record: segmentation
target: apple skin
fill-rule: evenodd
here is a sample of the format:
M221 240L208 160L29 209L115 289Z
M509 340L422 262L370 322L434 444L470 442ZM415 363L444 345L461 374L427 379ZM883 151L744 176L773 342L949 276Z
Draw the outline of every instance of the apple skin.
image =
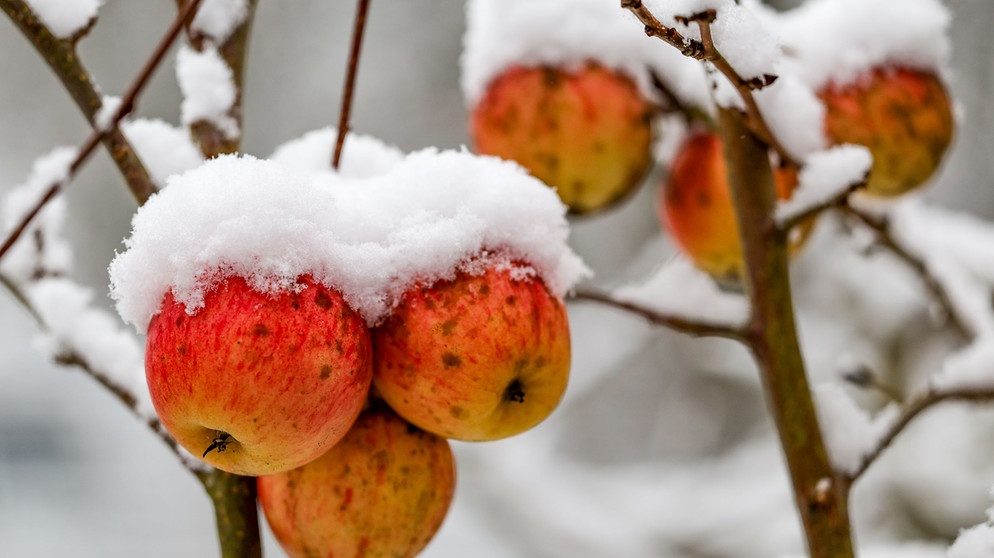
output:
M471 133L478 152L516 161L536 177L555 189L573 214L583 214L608 207L636 189L652 165L652 105L644 99L631 79L594 63L588 63L574 72L551 67L512 67L490 83L484 96L471 113Z
M674 158L664 185L658 192L656 210L664 228L675 242L682 253L686 254L697 267L710 275L723 286L739 287L744 263L738 228L721 140L715 133L700 132L687 137ZM785 167L774 169L774 183L778 199L789 199L798 182L796 171ZM806 239L814 221L801 225L789 240L792 254L799 249Z
M474 276L460 271L455 279L409 290L391 316L373 330L374 358L374 390L404 419L422 429L449 438L471 441L495 440L521 433L545 419L557 407L568 382L571 355L568 319L563 303L548 292L541 280L506 266L487 265L485 272Z
M952 140L955 124L950 98L941 80L932 73L903 68L878 68L851 83L829 85L818 94L826 106L825 133L832 145L848 143L866 146L873 156L873 164L865 192L872 195L886 197L901 195L925 183L937 170Z
M319 556L350 557L413 557L428 544L442 523L452 500L455 484L455 468L453 456L447 440L415 428L386 408L364 411L342 441L316 460L290 471L257 479L258 499L273 533L291 558Z
M288 470L317 458L343 437L364 406L372 375L371 337L363 319L346 304L340 294L305 277L298 279L301 291L267 295L253 290L243 278L230 277L205 296L204 307L192 316L168 293L158 314L152 318L147 334L146 374L153 404L164 428L188 451L199 458L218 436L229 435L223 448L214 448L202 458L207 464L232 473L254 476Z

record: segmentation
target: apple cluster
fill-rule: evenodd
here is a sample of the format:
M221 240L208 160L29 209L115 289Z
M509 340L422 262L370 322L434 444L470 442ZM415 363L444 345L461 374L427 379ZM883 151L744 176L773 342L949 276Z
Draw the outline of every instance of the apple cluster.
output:
M574 214L589 213L610 207L638 188L657 158L667 169L655 202L659 220L680 251L721 284L734 287L739 281L743 264L721 142L714 128L716 106L737 106L737 94L719 77L704 75L702 62L656 55L633 37L671 55L677 50L642 34L634 19L586 0L554 0L558 10L522 1L475 0L471 3L463 67L464 89L471 108L470 129L477 151L517 161L558 193ZM851 143L868 148L874 163L861 194L883 199L903 195L925 184L935 174L952 139L955 120L943 73L944 10L932 0L915 0L916 11L933 15L931 27L915 23L899 40L853 23L861 19L900 26L905 7L885 1L813 0L792 11L778 13L754 3L713 1L698 4L716 7L715 40L742 79L764 84L755 91L758 103L787 152L770 150L777 196L788 201L799 186L798 177L807 154ZM664 2L646 3L666 25L691 38L699 36L690 14L672 13ZM723 17L755 33L743 38L721 34ZM806 222L791 234L792 253L802 247L814 223ZM758 37L783 35L781 42L763 42ZM653 141L662 146L654 154Z
M277 538L291 556L334 555L413 556L427 544L444 519L454 492L455 464L448 440L487 441L523 433L550 415L564 394L571 365L569 324L557 277L540 264L549 258L574 266L572 253L529 249L521 234L514 243L508 231L529 225L546 244L555 244L565 209L545 187L510 164L469 155L428 153L419 160L435 165L437 185L415 193L429 209L412 211L412 204L399 204L393 226L333 229L325 221L349 224L348 204L382 205L376 184L331 173L305 181L278 162L233 156L216 159L176 179L139 211L128 250L112 263L112 280L120 311L137 323L148 313L145 365L150 398L162 425L185 450L212 467L257 478L259 502ZM477 196L463 179L484 172L496 181L477 180L481 190L523 181L521 193L538 192L535 203L553 211L513 216L487 193L474 202L456 203L449 219L446 199L458 195L450 182ZM382 188L409 188L397 177L417 175L417 155L408 158L380 149L380 161L408 168L377 176ZM466 254L450 253L463 236L480 245ZM377 278L377 256L395 266ZM298 254L327 243L325 251L296 260ZM135 300L162 292L158 305ZM482 241L481 230L507 242ZM408 262L401 261L420 245L422 253ZM554 215L552 224L535 221L540 215ZM472 219L465 219L475 206L483 209ZM160 281L156 289L144 290L150 281Z

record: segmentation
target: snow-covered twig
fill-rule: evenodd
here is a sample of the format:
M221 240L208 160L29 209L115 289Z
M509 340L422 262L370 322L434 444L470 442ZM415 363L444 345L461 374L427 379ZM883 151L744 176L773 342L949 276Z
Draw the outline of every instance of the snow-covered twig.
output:
M0 260L6 254L46 204L50 202L75 175L94 150L99 142L112 130L116 130L119 122L133 110L136 100L188 20L194 15L201 0L190 0L178 14L122 99L119 108L109 122L110 126L105 128L95 128L79 149L75 158L69 167L67 175L64 179L53 182L39 201L10 232L0 247Z
M32 10L25 0L0 0L0 7L18 27L48 64L93 127L98 127L97 116L104 107L104 97L100 94L99 89L75 52L75 40L79 38L79 32L68 38L59 40L53 32ZM117 128L111 128L100 138L115 164L125 178L128 187L137 201L141 203L155 192L156 188L142 162L125 136Z

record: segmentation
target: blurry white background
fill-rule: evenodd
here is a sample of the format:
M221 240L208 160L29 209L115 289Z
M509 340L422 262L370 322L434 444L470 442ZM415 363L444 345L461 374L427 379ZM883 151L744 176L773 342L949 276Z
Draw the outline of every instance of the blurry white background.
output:
M512 440L481 445L455 444L460 474L455 506L426 557L601 556L769 556L796 549L799 543L782 473L751 366L744 352L723 342L689 340L599 307L571 307L575 351L574 379L561 409L540 428ZM5 291L0 294L0 557L93 556L216 556L212 509L199 484L117 401L81 373L52 365L32 350L33 322ZM458 86L458 59L464 23L463 3L449 0L373 1L352 119L354 129L410 150L428 146L457 147L466 143L466 112ZM251 42L245 97L244 151L264 157L279 143L336 121L354 3L261 0ZM989 46L994 10L990 0L951 1L955 72L953 88L964 114L957 142L928 198L988 218L994 218L994 112L986 105L994 92L994 65ZM24 180L34 159L56 145L77 145L90 130L59 83L12 23L0 23L0 193ZM982 521L994 475L994 445L971 455L968 476L942 462L929 477L928 462L909 473L905 484L876 482L871 503L857 501L869 533L865 538L949 539L960 528ZM69 234L76 248L76 278L105 293L106 267L128 230L134 204L105 153L99 152L69 188ZM669 253L652 209L656 174L639 194L608 214L576 221L573 244L605 285L652 267ZM79 48L83 59L107 94L120 94L174 14L174 2L106 0L99 24ZM138 106L138 115L178 122L180 98L170 64L161 68ZM813 255L799 262L798 281L815 280L833 263ZM957 456L948 446L969 443L972 437L953 436L937 421L929 440L946 439L934 452ZM801 298L818 307L818 292L800 286ZM830 351L845 336L836 335L819 347L814 353ZM973 413L962 420L991 423L990 414ZM921 456L905 443L908 468ZM957 490L955 505L936 503ZM908 358L906 348L880 359Z

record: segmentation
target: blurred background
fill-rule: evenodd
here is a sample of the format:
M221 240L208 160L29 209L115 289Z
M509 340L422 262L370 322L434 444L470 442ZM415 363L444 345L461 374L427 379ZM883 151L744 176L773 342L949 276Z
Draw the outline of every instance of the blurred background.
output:
M560 411L534 431L508 441L476 445L455 443L460 476L455 505L425 557L600 556L772 556L800 549L786 485L749 359L739 348L717 341L692 341L602 308L573 306L571 312L575 348L573 382ZM217 556L212 509L198 482L109 394L77 370L56 367L33 350L34 322L6 291L0 291L0 557ZM463 3L450 0L372 2L353 112L353 128L409 151L428 146L455 148L467 144L467 111L460 92L458 62L464 25ZM336 122L354 3L261 0L253 30L245 92L244 152L266 157L280 143ZM994 218L991 95L994 91L994 59L990 55L989 30L994 24L994 5L988 0L953 0L954 88L963 117L956 143L928 199L984 218ZM4 19L0 24L0 193L24 181L34 159L57 145L78 145L90 129L54 76L15 27ZM960 528L982 521L993 476L989 450L971 463L970 477L936 487L925 469L910 473L905 484L877 481L873 499L887 493L886 503L865 505L866 540L947 541ZM106 308L107 265L127 234L134 203L106 154L100 150L69 188L68 233L76 249L75 278L95 289ZM671 251L659 233L653 208L656 173L639 193L609 213L574 222L573 245L605 286L640 275L665 259ZM107 94L121 94L174 14L175 2L106 0L99 23L80 46L80 55ZM158 72L137 107L137 114L178 123L180 97L169 60ZM799 281L817 277L825 260L800 261ZM939 463L934 471L941 480L957 474L953 465ZM990 422L992 417L977 413L962 420ZM959 502L949 507L941 502L955 491ZM934 423L940 438L948 434L943 423ZM269 556L281 555L268 538ZM715 531L727 535L725 542L713 541ZM822 353L845 337L836 335ZM966 447L972 438L955 438Z

